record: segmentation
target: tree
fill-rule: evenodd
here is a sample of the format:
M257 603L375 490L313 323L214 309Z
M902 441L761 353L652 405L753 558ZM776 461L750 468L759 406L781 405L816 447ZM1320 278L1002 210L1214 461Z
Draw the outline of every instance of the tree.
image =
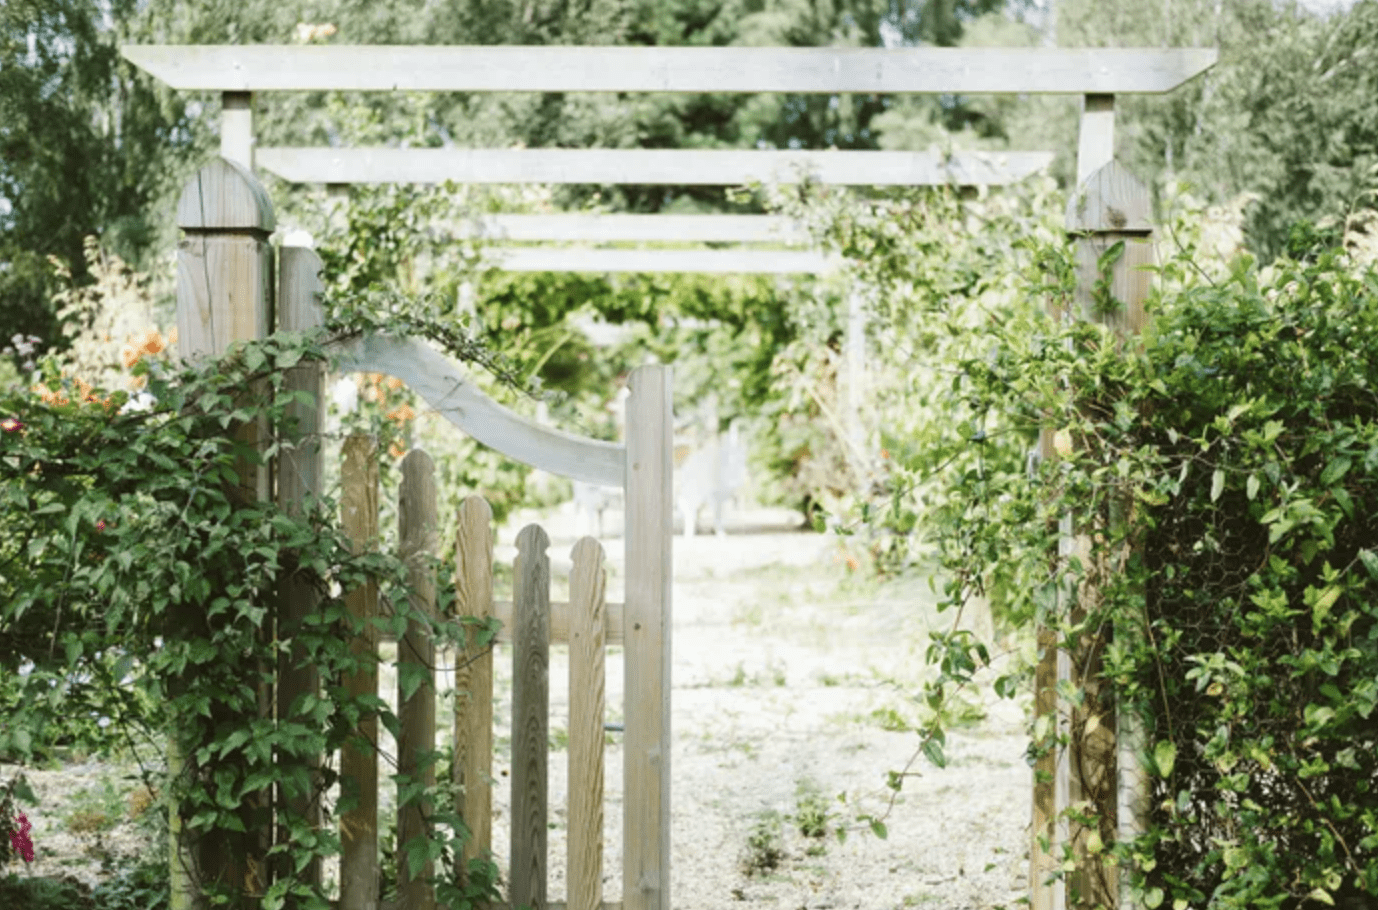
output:
M100 3L89 0L11 0L0 7L0 332L7 342L14 333L37 335L47 344L61 344L61 333L50 301L58 286L46 258L53 255L69 265L78 284L87 280L82 240L93 233L123 257L142 265L170 234L155 207L179 181L175 162L206 146L207 129L188 115L184 101L141 78L119 58L117 46L125 34L121 24L135 13L134 0Z

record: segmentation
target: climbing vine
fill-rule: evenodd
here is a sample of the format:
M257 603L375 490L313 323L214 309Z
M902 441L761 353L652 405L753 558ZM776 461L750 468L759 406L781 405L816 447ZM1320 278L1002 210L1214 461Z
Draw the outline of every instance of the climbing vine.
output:
M1156 291L1147 304L1152 325L1140 344L1124 345L1103 327L1048 315L1067 311L1075 283L1069 247L1044 223L1027 222L1010 247L1021 284L994 309L989 293L1001 280L961 270L963 238L917 252L925 217L974 218L986 205L936 198L915 206L918 242L903 230L851 230L871 215L863 208L816 209L840 247L862 250L873 281L910 310L923 303L932 317L921 329L890 319L879 330L924 378L899 390L912 400L910 421L888 419L880 437L891 470L886 503L859 509L860 529L920 529L953 614L988 599L1008 627L1029 629L1038 616L1074 656L1095 639L1107 640L1096 679L1101 717L1118 708L1142 718L1145 730L1135 770L1149 775L1145 831L1125 841L1079 806L1067 811L1074 828L1090 826L1089 851L1117 863L1144 907L1288 908L1372 900L1378 890L1378 524L1378 274L1312 231L1298 230L1287 256L1265 267L1246 256L1207 257L1199 211L1167 220L1162 233ZM1017 663L995 670L992 647L954 625L934 635L926 657L936 671L915 698L936 710L920 731L919 752L941 766L946 725L938 708L988 672L999 695L1013 696L1028 684ZM1068 744L1055 716L1031 725L1030 759ZM1079 558L1056 561L1059 517L1070 514L1085 536ZM1041 428L1055 429L1056 458L1040 464L1029 452ZM1072 884L1077 862L1065 843L1056 874ZM1063 703L1089 709L1084 693L1066 689ZM1116 308L1101 282L1097 307ZM918 277L928 284L926 293L906 299ZM897 792L910 769L890 775Z

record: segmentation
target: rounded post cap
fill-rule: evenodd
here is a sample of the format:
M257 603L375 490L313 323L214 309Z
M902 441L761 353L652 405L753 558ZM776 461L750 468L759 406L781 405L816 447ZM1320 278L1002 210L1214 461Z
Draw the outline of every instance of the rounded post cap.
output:
M240 163L217 157L199 170L184 187L177 208L177 226L188 231L227 230L260 232L267 236L276 226L274 208L266 189L250 170Z
M1148 234L1152 232L1151 199L1148 189L1132 173L1117 162L1112 161L1091 174L1070 199L1066 211L1065 227L1068 232L1076 232Z

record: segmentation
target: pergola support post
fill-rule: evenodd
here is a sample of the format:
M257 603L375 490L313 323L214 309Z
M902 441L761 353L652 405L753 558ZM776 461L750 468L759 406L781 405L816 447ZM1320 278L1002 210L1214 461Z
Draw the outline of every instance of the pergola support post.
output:
M1033 908L1113 908L1126 905L1128 876L1117 867L1108 850L1118 839L1133 838L1140 830L1145 782L1140 727L1134 718L1122 717L1101 676L1103 656L1115 630L1088 630L1072 642L1058 641L1050 623L1043 619L1038 628L1039 655L1035 696L1036 717L1054 710L1069 739L1064 754L1053 752L1039 760L1035 785L1034 842L1030 850ZM1077 292L1073 312L1058 314L1065 318L1095 320L1107 325L1126 343L1142 333L1154 254L1151 242L1150 198L1147 189L1119 164L1111 162L1093 172L1068 204L1066 228L1076 240ZM1092 538L1113 539L1113 525L1126 519L1126 507L1114 506L1105 514L1062 517L1059 560L1076 558L1089 574L1078 583L1065 585L1058 594L1071 625L1077 626L1100 605L1100 580L1122 569L1123 553L1092 552ZM1108 313L1093 295L1103 255L1122 242L1125 252L1109 267L1109 293L1121 305ZM1065 667L1070 687L1081 694L1080 702L1058 705L1050 664L1055 663L1059 676ZM1069 845L1075 868L1060 884L1047 881L1058 866L1064 845ZM1044 430L1045 457L1056 457L1049 430ZM1043 850L1039 838L1050 838L1049 850Z
M253 140L252 93L245 91L224 91L222 96L221 139L220 154L222 158L237 162L252 170L254 166L253 155Z

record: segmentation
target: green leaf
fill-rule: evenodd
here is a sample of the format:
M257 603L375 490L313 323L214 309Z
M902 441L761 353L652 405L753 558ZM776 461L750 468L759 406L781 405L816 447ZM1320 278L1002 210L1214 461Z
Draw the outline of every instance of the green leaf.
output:
M888 839L888 830L885 824L881 820L872 819L870 822L870 829L875 836L882 840Z
M922 746L922 750L925 756L938 768L944 768L946 765L946 760L942 745L935 739L930 738L925 741Z
M1255 499L1260 486L1259 477L1255 474L1251 473L1246 482L1246 493L1247 497L1251 502Z
M1344 476L1352 465L1351 459L1342 456L1329 462L1323 471L1321 477L1321 485L1330 486Z
M1317 598L1313 608L1313 623L1317 628L1321 625L1338 599L1342 592L1342 588L1336 585L1332 585L1323 590Z
M1225 474L1223 469L1217 469L1213 472L1212 479L1212 484L1210 497L1212 502L1217 501L1222 494L1225 486Z
M1334 901L1331 895L1323 888L1318 887L1308 894L1308 900L1313 900L1327 905L1334 906Z
M1123 257L1125 250L1125 242L1121 240L1113 244L1103 253L1099 257L1097 263L1097 272L1103 273L1110 268Z
M1144 904L1147 910L1154 910L1161 905L1164 899L1164 893L1161 888L1155 887L1145 892L1144 899Z
M1175 763L1176 745L1170 741L1164 740L1157 744L1154 751L1154 762L1160 776L1164 778L1170 777Z
M1362 549L1358 551L1358 556L1371 577L1378 581L1378 555L1372 551L1367 549Z

